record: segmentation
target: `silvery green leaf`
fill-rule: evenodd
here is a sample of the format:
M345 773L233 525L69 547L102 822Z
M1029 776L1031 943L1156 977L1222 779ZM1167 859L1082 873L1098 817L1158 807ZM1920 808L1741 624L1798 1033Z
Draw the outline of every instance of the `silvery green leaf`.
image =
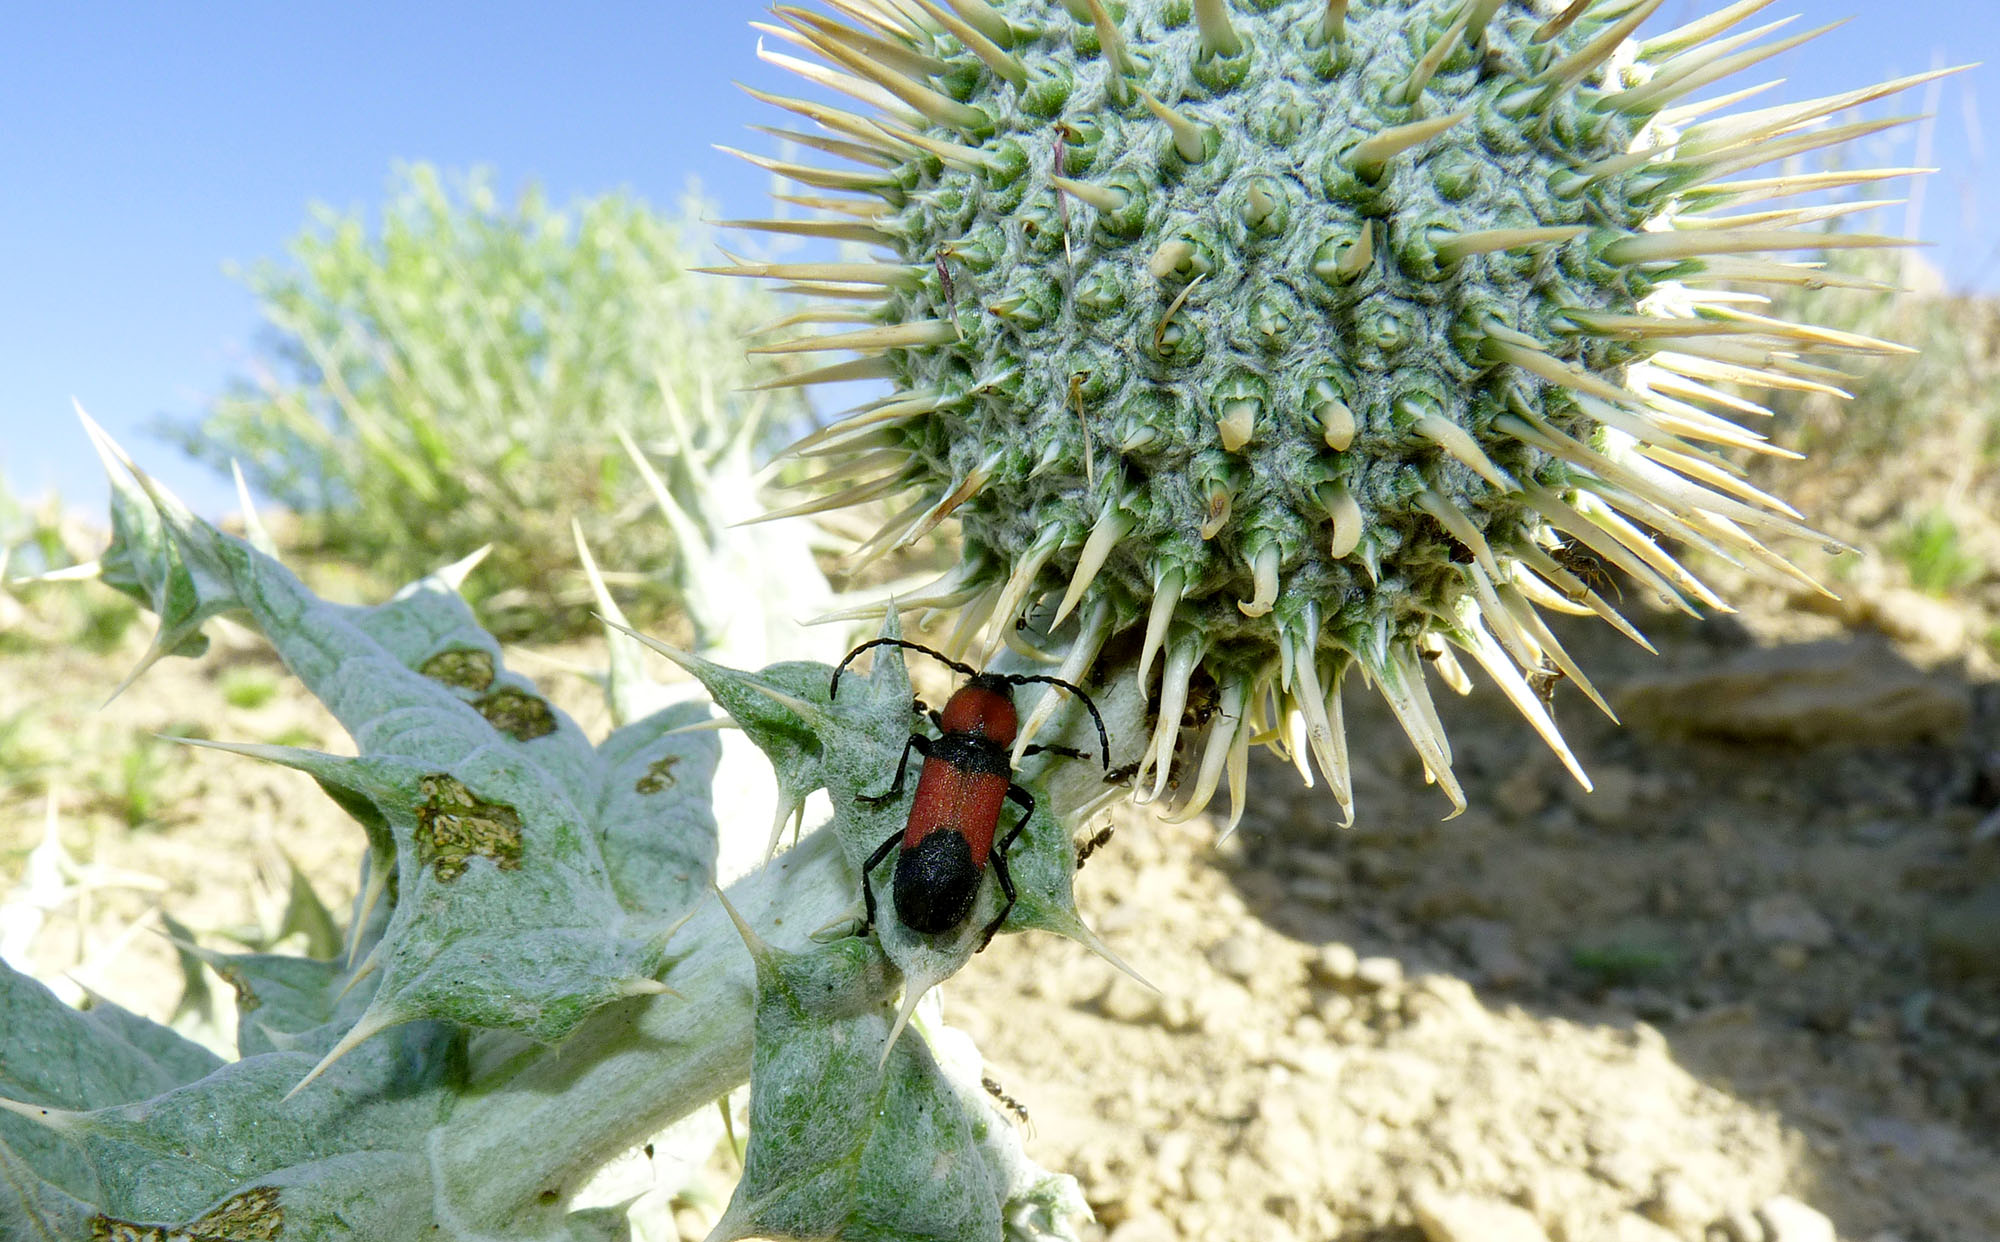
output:
M181 975L182 991L170 1020L177 1027L185 1021L197 1023L202 1029L220 1029L218 1005L213 988L210 984L205 956L199 949L193 932L171 915L161 911L161 921L173 945Z
M73 1010L37 981L0 962L0 1097L65 1108L94 1108L147 1098L203 1077L223 1063L217 1055L158 1024L107 1003L85 1010Z
M768 947L744 929L757 970L756 1042L751 1079L750 1138L744 1174L710 1242L743 1238L1000 1240L1002 1197L980 1148L977 1125L915 1031L888 1045L895 1017L880 1001L890 966L868 942L851 938L802 955Z
M169 535L171 519L187 515L167 493L148 494L148 482L94 422L85 417L83 421L107 470L111 494L112 543L99 558L100 580L153 610L160 623L151 649L140 670L167 653L194 656L205 653L208 639L200 631L203 622L231 607L228 590L215 580L212 567L188 561L181 546Z
M0 963L0 1096L17 1104L68 1110L86 1110L151 1098L205 1076L223 1063L215 1055L169 1030L108 1005L85 1012L70 1008L40 983ZM68 1141L19 1111L0 1111L0 1142L41 1179L88 1200L95 1197L96 1181L91 1169Z
M78 1239L91 1237L91 1219L98 1214L91 1204L42 1179L31 1165L12 1149L6 1141L0 1140L0 1237L32 1239Z
M242 610L354 737L361 756L344 758L287 748L228 747L308 770L374 828L371 845L394 856L393 905L383 940L372 946L368 966L381 972L372 1007L353 1028L357 1039L398 1022L429 1018L514 1030L542 1042L561 1039L595 1008L655 988L675 919L713 875L714 827L701 808L715 749L713 738L667 734L676 716L637 723L609 759L596 753L576 726L498 662L497 648L440 578L419 582L379 609L336 606L317 600L282 565L187 514L149 484L159 546L172 546L181 564L198 567L199 613ZM672 769L680 807L651 833L635 832L637 786L666 791L645 772ZM648 890L635 908L620 900L607 850Z
M827 783L822 768L829 718L827 711L827 679L831 670L812 662L785 662L754 673L734 670L640 636L640 640L675 661L700 681L712 698L759 748L774 767L782 806L798 807L807 795Z
M988 1088L980 1054L968 1035L941 1022L924 1020L926 1006L920 1007L913 1027L921 1031L974 1126L975 1137L1003 1198L1003 1230L1006 1242L1077 1242L1076 1225L1092 1216L1074 1177L1048 1172L1027 1157L1018 1127L996 1107L996 1100Z
M89 1233L74 1236L148 1242L271 1242L295 1238L324 1242L398 1237L437 1236L436 1206L425 1161L419 1155L365 1150L274 1171L220 1197L189 1216L172 1219L144 1219L107 1214L94 1214Z
M605 775L598 809L598 829L612 882L624 907L635 914L671 915L689 908L712 878L718 829L711 808L711 780L722 746L714 732L672 733L709 718L706 706L690 703L672 706L616 730L599 745L596 757Z
M368 979L349 990L352 973L336 963L280 954L212 954L209 963L235 991L238 1017L237 1045L242 1056L277 1051L304 1051L323 1056L333 1042L318 1047L304 1036L335 1021L337 1009L344 1019L341 1030L351 1026L365 1010L373 992Z
M316 1090L286 1098L314 1059L304 1052L267 1053L224 1065L201 1080L131 1102L83 1110L43 1109L25 1116L16 1105L9 1119L36 1125L61 1148L63 1178L38 1165L42 1177L98 1205L116 1220L186 1221L249 1182L283 1168L366 1150L416 1146L451 1098L445 1087L456 1083L463 1066L462 1037L436 1023L405 1025L330 1068Z
M277 939L282 940L295 933L304 937L307 956L317 959L330 959L342 948L342 938L333 916L314 890L310 881L295 861L287 854L286 863L289 873L289 888L287 904L278 929Z

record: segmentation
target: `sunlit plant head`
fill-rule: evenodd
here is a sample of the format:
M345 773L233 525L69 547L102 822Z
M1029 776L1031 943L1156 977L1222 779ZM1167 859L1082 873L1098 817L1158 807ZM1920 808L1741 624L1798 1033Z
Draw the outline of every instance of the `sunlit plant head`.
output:
M1719 81L1819 34L1749 22L1771 0L1746 0L1649 38L1639 31L1664 0L1012 0L824 0L825 12L780 5L760 55L846 100L753 94L808 121L806 162L746 157L805 188L784 200L808 212L754 226L870 247L842 262L739 262L726 272L774 280L814 301L783 326L813 328L757 352L854 354L787 383L887 378L896 390L793 447L827 466L798 512L890 500L893 513L856 557L869 562L957 519L964 552L948 574L894 606L959 611L961 648L981 626L1037 644L1068 680L1132 672L1158 706L1143 768L1191 814L1230 776L1239 815L1248 746L1262 741L1315 764L1353 816L1339 689L1355 673L1383 697L1455 809L1465 804L1428 683L1464 688L1469 655L1583 780L1532 682L1560 675L1605 704L1546 624L1547 613L1595 614L1643 644L1596 588L1607 565L1684 610L1723 603L1662 541L1809 582L1766 539L1820 539L1784 504L1747 483L1738 456L1782 451L1738 420L1764 412L1746 389L1837 391L1842 374L1808 354L1888 353L1898 346L1767 315L1769 290L1843 282L1795 252L1899 244L1895 239L1818 227L1875 204L1812 200L1911 170L1792 172L1785 163L1898 123L1828 119L1933 76L1921 75L1817 100L1745 110Z

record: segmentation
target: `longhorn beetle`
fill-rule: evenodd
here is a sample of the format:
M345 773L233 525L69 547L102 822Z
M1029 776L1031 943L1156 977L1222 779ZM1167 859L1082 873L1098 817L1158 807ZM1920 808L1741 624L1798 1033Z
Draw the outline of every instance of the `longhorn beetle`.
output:
M930 935L954 929L970 915L985 868L990 862L1005 898L1000 911L983 930L981 950L992 938L1017 900L1005 853L1024 828L1035 806L1033 795L1012 781L1009 753L1019 726L1011 688L1036 681L1068 689L1088 708L1099 735L1104 765L1109 770L1108 736L1097 707L1082 689L1055 676L983 673L927 647L897 637L871 640L850 651L833 673L828 698L836 698L840 675L858 655L874 647L893 646L927 653L969 679L933 717L941 735L936 740L914 732L909 737L889 789L881 795L860 795L857 800L878 806L901 794L911 750L924 758L906 827L887 838L863 865L864 935L875 924L876 906L869 875L900 842L902 849L894 871L893 896L898 919L914 931ZM1017 823L995 842L1005 800L1013 800L1022 809ZM1030 745L1024 754L1053 753L1084 759L1083 753L1067 747Z

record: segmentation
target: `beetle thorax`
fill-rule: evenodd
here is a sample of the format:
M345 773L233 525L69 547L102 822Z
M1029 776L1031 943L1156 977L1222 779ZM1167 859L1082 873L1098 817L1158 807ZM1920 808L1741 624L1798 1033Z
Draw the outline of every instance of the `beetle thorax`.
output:
M979 677L954 693L940 714L940 726L945 735L968 735L988 739L1003 747L1012 745L1017 732L1018 718L1008 685L999 679Z

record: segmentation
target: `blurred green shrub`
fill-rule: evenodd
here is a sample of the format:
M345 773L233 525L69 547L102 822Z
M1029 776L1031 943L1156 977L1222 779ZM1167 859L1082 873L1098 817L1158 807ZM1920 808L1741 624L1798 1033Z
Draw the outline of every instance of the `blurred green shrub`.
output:
M0 474L0 585L68 568L87 560L99 536L65 513L59 494L50 490L38 502L29 502L15 491L4 474Z
M447 184L430 166L399 169L376 231L362 215L315 208L310 226L288 246L289 263L264 262L246 275L272 330L262 358L197 420L167 430L189 453L225 472L234 458L254 488L296 514L295 544L367 566L389 580L406 581L491 543L489 588L518 587L524 613L496 620L513 633L578 622L586 595L557 588L576 581L572 517L608 569L639 572L642 605L672 603L674 540L616 435L622 428L647 449L670 443L684 470L701 474L700 454L776 437L806 412L795 392L741 393L778 369L745 361L744 337L779 314L775 299L742 283L689 274L709 244L694 203L672 219L621 192L552 208L534 189L507 208L478 173Z
M1915 588L1933 595L1947 596L1979 580L1985 570L1981 560L1965 552L1963 538L1956 522L1942 508L1931 508L1921 512L1889 541L1887 549L1903 563Z
M1992 299L1946 292L1942 275L1913 256L1835 250L1824 265L1832 278L1873 282L1900 290L1892 299L1861 291L1790 290L1778 299L1774 314L1804 316L1802 321L1899 342L1921 350L1912 356L1880 358L1848 357L1840 366L1850 377L1840 385L1853 396L1850 403L1807 391L1777 393L1770 405L1796 427L1794 447L1819 460L1868 460L1884 453L1907 455L1914 441L1928 436L1969 437L1973 466L1990 468L2000 457L2000 315Z
M74 642L88 646L114 648L138 613L128 600L108 590L79 593L46 585L45 577L92 577L92 551L102 537L64 509L59 495L52 490L35 503L26 502L0 474L0 656L38 651L51 645Z
M1979 593L1989 565L2000 564L2000 304L1988 297L1947 292L1943 276L1914 257L1843 251L1825 264L1828 276L1902 288L1894 299L1858 292L1791 292L1770 313L1919 347L1915 356L1872 358L1850 356L1831 360L1845 376L1834 380L1853 400L1808 390L1757 394L1777 416L1774 440L1808 455L1803 462L1757 461L1759 483L1791 498L1818 526L1880 554L1920 591L1963 598ZM1899 232L1891 219L1881 231Z

